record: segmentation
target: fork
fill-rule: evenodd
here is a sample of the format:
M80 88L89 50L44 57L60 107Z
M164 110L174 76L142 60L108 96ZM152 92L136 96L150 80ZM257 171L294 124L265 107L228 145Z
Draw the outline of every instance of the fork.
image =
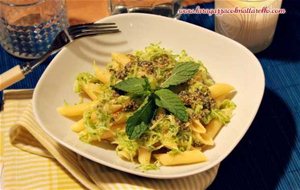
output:
M26 75L30 73L50 56L56 53L66 45L79 38L103 34L108 34L120 32L115 23L90 23L86 24L83 24L71 26L63 30L57 35L49 49L43 56L37 59L14 67L0 75L0 91L25 78Z

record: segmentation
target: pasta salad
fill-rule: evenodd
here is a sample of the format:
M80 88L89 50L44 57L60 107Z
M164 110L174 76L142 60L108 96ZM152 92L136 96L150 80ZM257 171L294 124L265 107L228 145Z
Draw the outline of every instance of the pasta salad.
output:
M166 166L196 163L206 161L205 150L214 146L214 138L222 127L231 121L232 113L236 106L231 99L235 91L234 87L228 84L214 82L203 63L192 58L184 51L178 54L162 47L158 44L151 44L143 50L139 50L129 54L113 53L111 62L103 69L94 64L94 72L85 72L79 73L75 81L74 90L81 97L88 97L89 101L81 101L73 105L66 104L57 109L60 114L66 117L79 117L80 119L71 126L72 130L78 133L80 140L87 143L103 141L114 144L117 155L122 158L134 162L138 162L143 170L155 169L162 165Z

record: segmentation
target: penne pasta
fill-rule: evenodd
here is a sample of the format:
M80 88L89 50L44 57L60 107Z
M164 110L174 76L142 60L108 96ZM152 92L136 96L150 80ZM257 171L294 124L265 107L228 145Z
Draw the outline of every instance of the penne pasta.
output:
M82 116L84 112L85 111L90 108L93 104L93 102L89 102L87 103L82 103L74 105L67 105L60 107L57 108L57 111L62 115L67 117Z
M110 140L108 139L113 139L115 135L114 134L112 131L108 131L104 132L101 136L101 139Z
M210 136L204 133L204 134L195 133L194 131L193 135L194 139L204 145L210 145L210 146L214 145L214 141L213 140Z
M131 61L129 57L125 54L119 53L112 53L112 60L113 60L117 62L123 64L121 65L125 65Z
M224 125L217 119L213 119L206 127L207 133L206 131L206 135L211 137L212 139L215 138L215 137L222 127Z
M132 160L132 159L129 153L123 150L119 151L117 151L118 156L119 156L124 159L128 160Z
M105 70L103 70L95 64L94 65L95 75L102 83L107 84L110 82L110 78L111 76L109 72Z
M193 119L192 118L192 123L191 127L194 132L201 133L205 133L206 131L205 127L203 126L199 120Z
M83 85L83 91L89 96L91 100L96 100L97 98L97 94L101 93L100 92L99 86L96 84L92 83L88 83L88 84Z
M113 125L117 125L126 123L127 119L127 114L125 113L120 113L116 119L115 120L113 124Z
M175 154L166 153L162 154L154 154L154 157L163 165L168 166L175 165L188 164L202 162L207 160L206 156L200 151L196 149L188 151L186 151Z
M121 110L123 107L121 104L111 104L109 103L104 106L104 110L108 112L109 113L115 113Z
M117 130L124 129L125 127L125 125L123 124L119 124L117 125L113 125L111 126L109 131L104 132L101 137L101 139L110 140L108 141L113 141L115 137L115 134Z
M71 128L73 131L78 133L82 131L83 129L84 131L84 120L82 119L78 121L71 126Z
M171 149L178 149L178 147L176 143L176 142L168 140L167 138L166 140L164 140L161 142L164 147Z
M113 104L108 107L109 111L109 113L114 113L119 111L124 107L122 105L118 104Z
M217 83L209 87L209 89L211 93L212 98L216 99L217 97L227 94L235 89L234 88L234 87L228 84L222 83Z
M236 92L237 91L232 90L234 91L230 91L229 93L219 96L216 98L215 97L216 105L220 105L225 99L231 99L235 96Z
M151 156L151 152L146 149L142 147L141 146L138 150L138 160L140 164L150 164Z

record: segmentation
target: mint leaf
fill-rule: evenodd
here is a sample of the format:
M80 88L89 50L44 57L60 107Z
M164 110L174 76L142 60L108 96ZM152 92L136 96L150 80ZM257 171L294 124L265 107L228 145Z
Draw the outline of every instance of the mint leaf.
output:
M138 126L137 124L134 128L133 126L130 136L127 134L130 140L131 139L136 139L138 138L148 129L149 125L147 125L144 122L140 123Z
M148 79L140 78L129 78L127 79L122 81L114 85L113 88L126 92L131 94L138 95L144 95L149 94L149 92L150 86L148 81L146 80Z
M184 63L180 63L175 66L169 78L166 79L161 85L162 88L167 88L172 85L177 85L182 83L185 82L193 77L197 72L200 65L196 63L192 62L186 62Z
M131 139L136 139L148 129L148 125L151 121L153 117L155 112L156 106L154 102L153 98L148 96L138 110L130 117L128 119L126 123L126 133L130 140ZM143 126L146 125L147 127ZM137 129L134 128L138 127L137 128Z
M157 95L157 97L155 100L156 105L160 107L162 107L166 109L172 113L179 119L182 121L187 122L188 120L188 114L186 110L186 108L181 100L176 94L171 91L167 89L162 89L155 91L155 95Z

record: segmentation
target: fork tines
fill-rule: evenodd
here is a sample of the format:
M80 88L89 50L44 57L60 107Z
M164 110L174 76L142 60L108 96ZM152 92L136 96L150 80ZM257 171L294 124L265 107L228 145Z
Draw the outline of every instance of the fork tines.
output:
M70 36L71 36L75 39L82 37L91 36L101 34L106 34L120 32L120 31L115 23L89 23L85 24L75 25L68 28L68 32Z

